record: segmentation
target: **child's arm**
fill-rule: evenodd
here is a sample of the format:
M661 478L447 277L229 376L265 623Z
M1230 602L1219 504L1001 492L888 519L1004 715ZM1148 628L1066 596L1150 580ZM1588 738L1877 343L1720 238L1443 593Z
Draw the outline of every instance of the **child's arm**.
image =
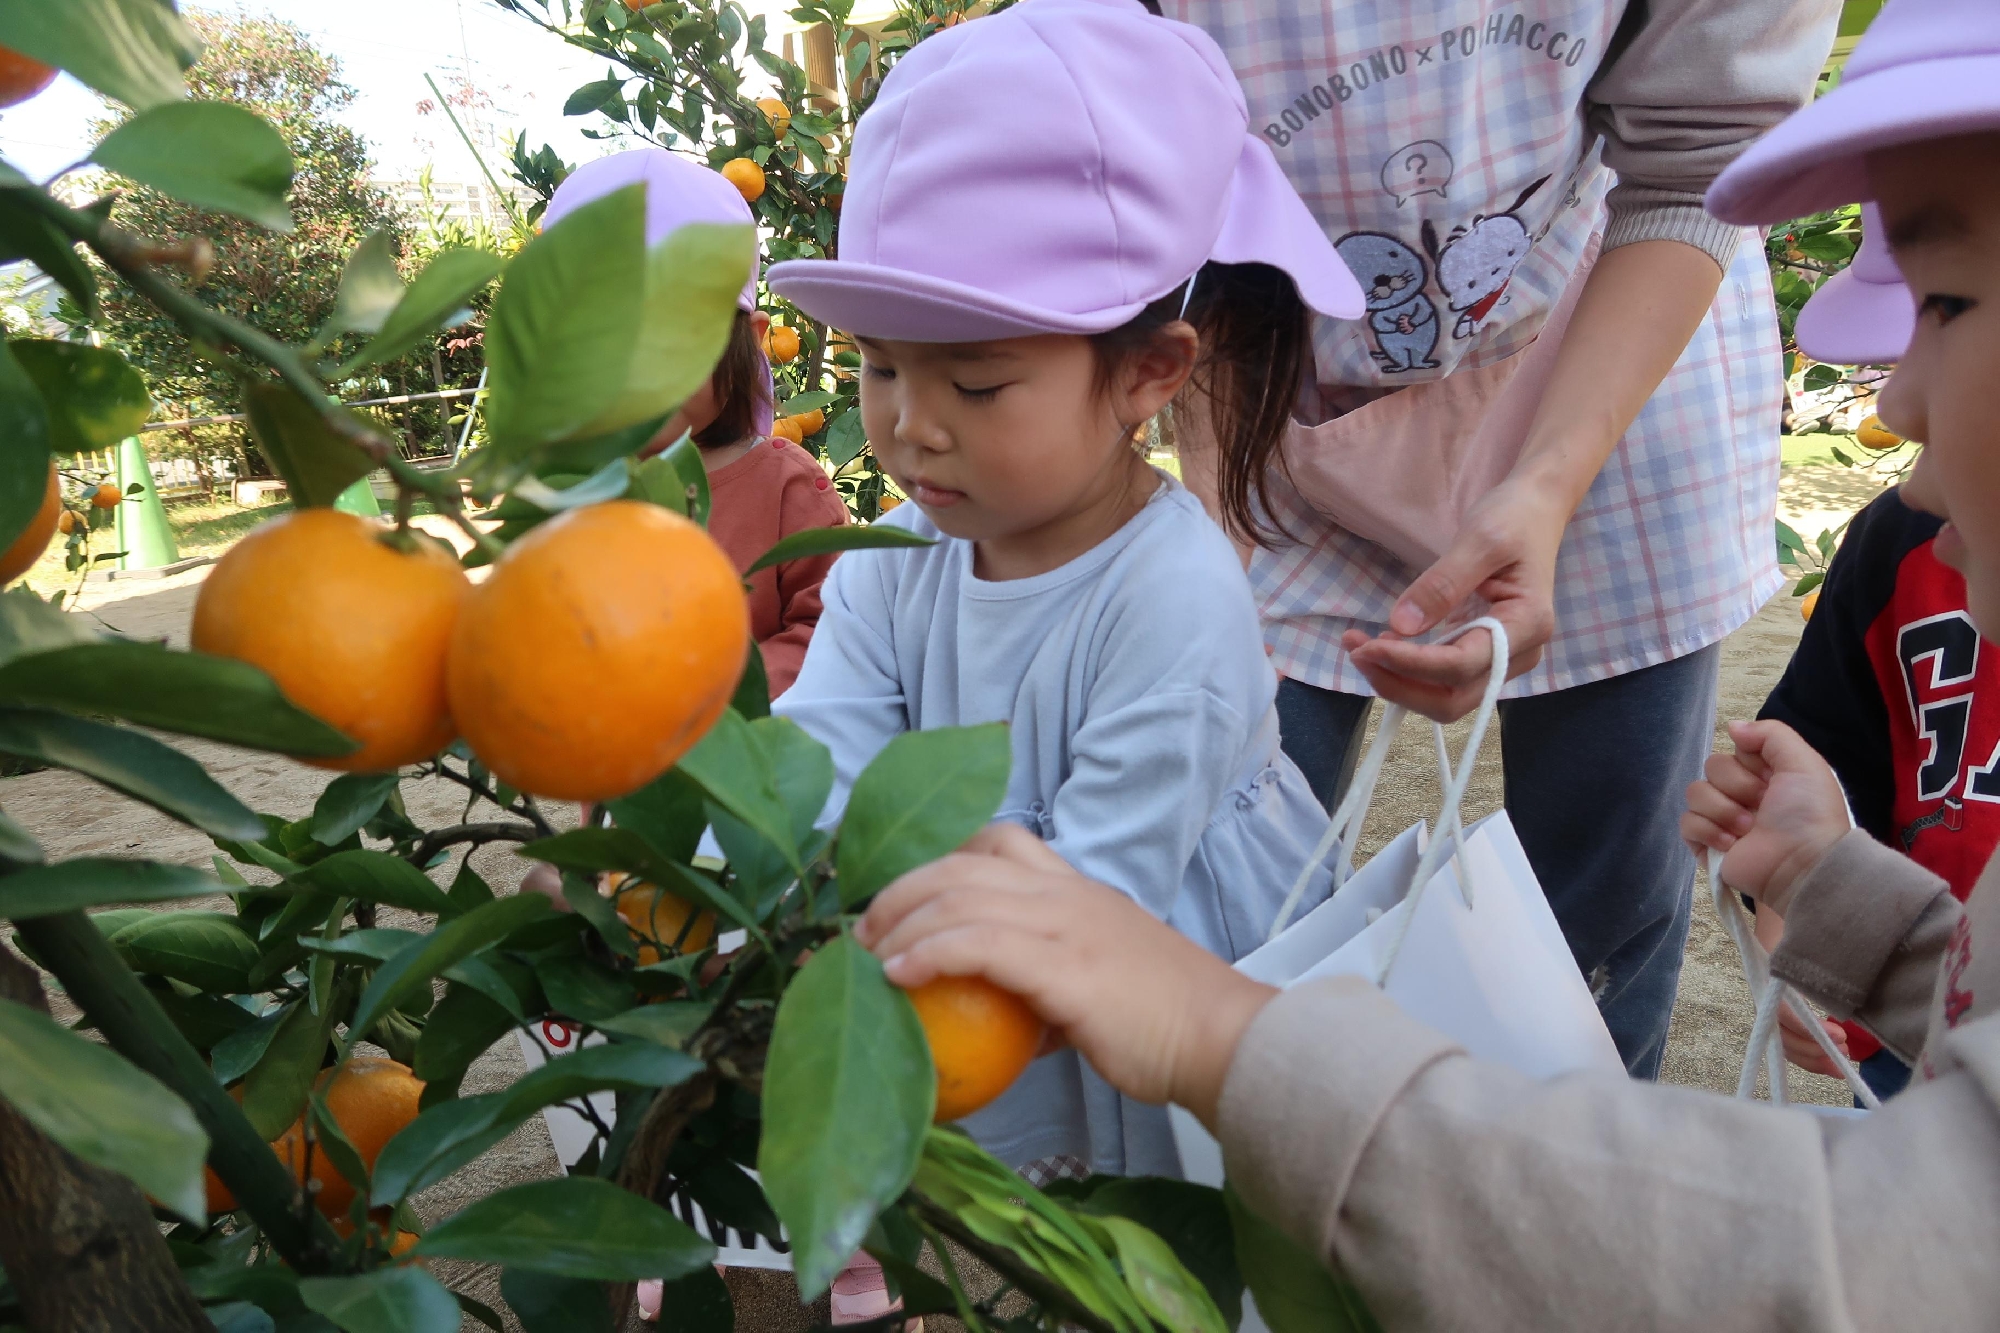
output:
M857 931L898 985L916 986L937 975L981 975L1020 995L1125 1094L1186 1105L1218 1134L1232 1185L1254 1208L1355 1282L1386 1329L1591 1327L1839 1330L1908 1328L1912 1308L1925 1328L1983 1327L2000 1299L2000 1267L1978 1260L1964 1238L2000 1235L2000 1119L1991 1096L1962 1068L1904 1094L1894 1114L1830 1126L1808 1116L1597 1074L1538 1081L1470 1057L1361 981L1343 977L1279 993L1246 978L1112 892L1077 875L1026 832L996 826L960 853L912 873L879 896ZM2000 1033L1990 1021L1957 1032L2000 1058Z
M780 627L777 632L759 642L773 698L786 691L796 680L823 609L821 588L836 559L834 554L801 558L774 568ZM843 526L849 521L846 506L817 465L807 465L788 475L779 495L780 537L811 529Z

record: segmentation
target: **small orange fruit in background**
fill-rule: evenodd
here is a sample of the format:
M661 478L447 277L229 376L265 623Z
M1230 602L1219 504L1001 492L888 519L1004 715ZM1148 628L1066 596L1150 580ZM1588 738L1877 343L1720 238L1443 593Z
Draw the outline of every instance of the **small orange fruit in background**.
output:
M796 417L784 417L776 420L772 427L772 435L786 439L796 444L802 444L805 436Z
M418 1116L423 1085L410 1068L389 1058L356 1056L337 1071L322 1071L315 1086L323 1091L328 1110L371 1173L385 1144ZM314 1202L323 1215L346 1222L355 1189L340 1174L328 1155L315 1144L310 1155L310 1178L320 1183ZM289 1127L273 1145L278 1157L303 1184L306 1163L303 1120Z
M1905 439L1888 430L1878 416L1871 414L1862 421L1856 430L1855 437L1857 443L1865 448L1876 451L1885 451L1896 448L1905 443Z
M124 495L116 483L106 481L99 484L92 492L90 502L93 507L101 509L109 509L119 505Z
M450 710L463 736L493 773L519 790L558 799L599 802L625 795L660 775L701 738L729 704L748 656L749 618L743 584L729 558L701 527L666 509L642 501L616 500L568 511L517 540L467 598L453 635L449 660Z
M782 140L788 131L792 117L789 109L784 102L776 98L759 99L756 104L763 113L770 124L775 137Z
M1021 998L982 978L942 976L908 991L929 1044L937 1075L936 1124L953 1122L987 1105L1011 1086L1039 1051L1046 1027Z
M737 157L726 162L720 170L720 174L737 188L747 202L755 202L765 190L766 182L764 169L749 157Z
M15 106L41 93L54 81L57 75L57 69L0 46L0 108Z
M820 431L825 425L824 411L818 409L813 409L789 418L798 425L802 438L808 438Z
M1804 596L1800 604L1801 615L1803 620L1809 621L1814 613L1820 594L1819 590L1815 589Z
M58 517L57 530L66 536L75 530L78 521L75 512L64 507Z
M197 597L191 636L194 649L247 662L269 673L290 700L362 744L350 755L304 760L317 766L352 771L384 771L428 758L455 735L446 697L446 659L452 628L471 585L456 560L437 545L421 541L415 553L399 552L379 539L387 531L381 524L333 509L315 507L283 516L257 527L218 560Z
M660 946L672 949L678 943L679 952L693 953L705 948L714 940L716 922L712 912L699 910L680 897L644 881L629 880L615 896L615 908L620 917L644 943L639 950L640 965L652 965L663 957Z
M790 327L775 324L770 327L765 340L766 355L774 364L786 364L796 359L802 349L798 332Z
M904 501L900 498L892 495L885 494L879 497L877 510L878 514L887 514L900 506Z
M11 582L31 568L47 547L62 518L68 517L67 511L62 509L59 483L55 466L52 460L49 470L49 478L42 502L25 527L0 556L0 584Z

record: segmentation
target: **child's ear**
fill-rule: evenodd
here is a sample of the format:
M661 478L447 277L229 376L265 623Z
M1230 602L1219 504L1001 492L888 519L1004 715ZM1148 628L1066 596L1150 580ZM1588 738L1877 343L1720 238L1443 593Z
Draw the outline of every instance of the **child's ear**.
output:
M1126 359L1117 392L1120 399L1117 416L1123 421L1145 421L1155 415L1173 400L1192 374L1199 351L1199 336L1189 323L1177 319L1158 330L1146 346Z
M772 321L770 314L762 310L755 310L750 313L750 322L755 343L760 348L764 346Z

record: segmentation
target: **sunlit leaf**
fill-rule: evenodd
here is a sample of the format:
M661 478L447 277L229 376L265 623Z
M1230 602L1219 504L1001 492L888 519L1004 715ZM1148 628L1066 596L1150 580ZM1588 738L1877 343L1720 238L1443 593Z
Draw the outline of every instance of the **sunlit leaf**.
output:
M804 529L784 537L749 566L746 575L772 566L807 557L849 550L922 547L934 545L935 541L900 526L877 524L864 526L851 524L834 527Z
M91 160L108 170L195 207L236 215L281 233L293 230L287 199L294 173L291 152L279 132L247 108L228 102L175 102L143 109L112 131L94 150Z
M50 447L59 454L111 450L126 438L135 435L151 415L152 402L143 376L116 351L68 341L18 339L10 341L9 348L40 390L49 414Z
M904 873L953 852L994 817L1006 793L1012 757L1010 736L1004 723L936 729L904 733L892 740L856 778L840 831L836 858L842 904L860 904Z
M15 2L0 5L0 46L66 70L88 86L137 110L182 98L186 93L180 70L193 64L201 48L200 41L172 8L155 0L69 0L55 4Z

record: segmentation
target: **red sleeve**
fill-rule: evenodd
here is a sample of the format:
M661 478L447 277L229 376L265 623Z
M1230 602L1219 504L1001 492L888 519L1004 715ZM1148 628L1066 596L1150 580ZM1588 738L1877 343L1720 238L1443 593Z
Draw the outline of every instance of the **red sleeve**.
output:
M822 609L820 588L836 556L831 554L790 561L775 568L780 629L759 644L773 697L789 688L799 672ZM841 526L850 521L844 502L816 462L788 474L780 494L780 537L808 529Z

